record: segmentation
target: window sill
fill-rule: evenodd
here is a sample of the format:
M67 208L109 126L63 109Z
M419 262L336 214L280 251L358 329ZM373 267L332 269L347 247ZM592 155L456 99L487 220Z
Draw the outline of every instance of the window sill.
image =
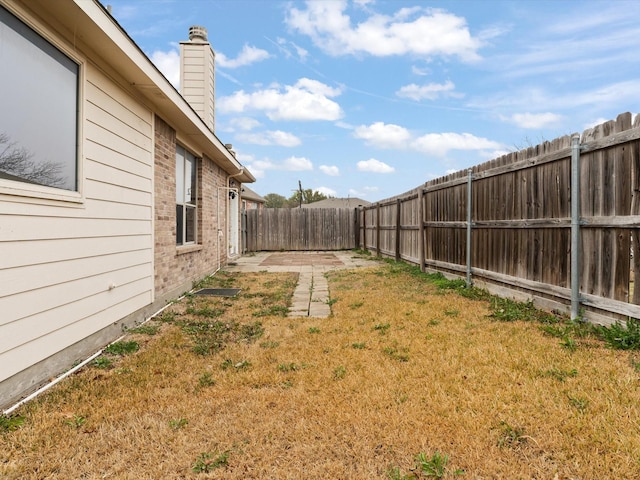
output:
M176 253L177 255L181 255L190 253L202 250L204 246L197 244L191 244L187 245L180 245L176 247Z
M20 199L32 203L35 201L49 204L54 203L73 205L82 205L84 202L84 198L79 192L71 191L24 183L5 180L0 180L0 195L12 196L16 200Z

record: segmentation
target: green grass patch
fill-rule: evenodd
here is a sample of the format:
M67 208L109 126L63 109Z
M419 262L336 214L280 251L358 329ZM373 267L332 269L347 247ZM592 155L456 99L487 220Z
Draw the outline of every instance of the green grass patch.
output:
M252 343L263 335L264 329L260 321L246 324L233 321L222 321L218 320L212 322L192 320L183 320L175 323L180 326L183 332L190 336L193 342L193 352L199 355L209 355L223 350L227 344L231 342L238 343L243 342Z
M24 425L25 417L18 415L0 415L0 433L5 433L14 431L18 429Z
M196 473L208 473L218 468L223 467L228 465L229 452L225 452L215 455L205 452L198 456L195 462L192 467L192 471Z
M597 331L604 342L612 348L624 350L640 350L640 322L636 319L632 318L628 318L624 326L621 322L617 322L607 327L603 326L599 327Z
M271 316L286 317L289 310L287 306L281 305L272 305L267 308L256 311L251 314L255 317L260 317Z
M383 323L385 324L380 323L378 324L376 324L373 328L374 331L378 331L381 335L383 335L387 333L390 327L390 324L388 323Z
M158 333L159 329L159 325L144 324L146 325L141 325L137 327L133 328L127 330L128 333L138 334L142 334L152 336Z
M113 365L113 360L106 356L102 356L102 355L98 357L92 362L93 366L99 369L106 369L104 370L111 368Z
M553 368L544 372L544 376L548 377L553 378L563 383L568 378L572 378L578 376L578 371L575 369L568 370L564 370Z
M140 349L138 342L134 341L118 341L109 345L104 349L104 353L120 356L125 356L136 352Z

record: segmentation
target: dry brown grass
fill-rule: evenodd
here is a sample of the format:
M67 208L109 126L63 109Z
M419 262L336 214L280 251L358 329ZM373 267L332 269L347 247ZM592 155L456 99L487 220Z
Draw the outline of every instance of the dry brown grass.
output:
M442 291L407 269L383 264L367 270L334 272L329 275L333 316L326 319L291 319L277 315L294 289L291 274L221 274L213 284L244 288L238 299L189 298L172 308L158 335L131 334L142 345L139 351L116 361L111 369L87 368L21 409L25 424L16 431L0 434L0 477L11 479L80 478L363 479L386 478L391 466L409 474L415 455L423 451L428 458L437 451L449 456L447 479L459 468L467 479L640 479L640 411L639 374L630 363L629 353L610 350L592 342L572 351L562 347L558 339L544 335L536 323L498 322L488 318L488 302L465 299L452 292ZM220 319L227 332L223 347L188 333L185 322L196 319L207 326ZM205 451L213 460L226 451L228 462L201 474L191 470ZM208 310L220 316L207 319L192 312ZM265 330L262 336L254 341L257 320ZM211 353L194 352L198 345Z

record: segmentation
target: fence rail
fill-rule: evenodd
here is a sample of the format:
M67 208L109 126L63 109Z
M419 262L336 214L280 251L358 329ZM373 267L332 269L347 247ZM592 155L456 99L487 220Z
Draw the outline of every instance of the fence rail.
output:
M361 208L359 212L359 246L387 256L408 261L429 269L457 275L470 275L473 281L499 293L530 297L543 307L567 309L571 302L571 267L572 253L579 260L576 279L578 300L586 318L605 323L631 316L640 318L640 289L634 288L634 280L640 273L640 255L633 255L633 245L640 236L640 115L632 122L632 114L626 113L586 131L579 138L578 186L572 191L572 158L571 137L567 136L498 158L473 168L428 182L407 193ZM578 248L571 252L571 224L578 226ZM576 221L572 221L571 201L579 201Z

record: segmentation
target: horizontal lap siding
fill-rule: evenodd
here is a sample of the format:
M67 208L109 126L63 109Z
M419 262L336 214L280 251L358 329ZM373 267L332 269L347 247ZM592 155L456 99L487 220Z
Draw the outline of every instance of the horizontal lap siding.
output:
M81 183L84 200L80 205L21 199L5 195L0 202L0 256L3 260L0 272L0 381L54 354L150 304L153 299L153 260L152 241L153 137L151 112L88 63L85 74L83 110Z

